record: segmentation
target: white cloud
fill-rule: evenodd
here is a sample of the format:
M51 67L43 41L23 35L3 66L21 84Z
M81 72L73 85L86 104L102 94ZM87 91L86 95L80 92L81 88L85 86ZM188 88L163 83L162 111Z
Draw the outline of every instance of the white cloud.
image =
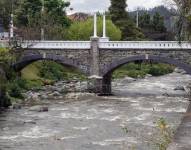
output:
M74 10L74 12L89 12L102 11L107 10L110 4L110 0L70 0L71 4L71 8L75 9ZM152 8L159 5L164 4L164 0L132 0L127 0L128 8L129 10L133 10L137 8L138 7ZM167 0L165 0L165 1L169 1Z
M107 10L110 4L110 0L70 0L71 4L71 6L74 10L76 13L76 11L79 12L89 12L102 11Z

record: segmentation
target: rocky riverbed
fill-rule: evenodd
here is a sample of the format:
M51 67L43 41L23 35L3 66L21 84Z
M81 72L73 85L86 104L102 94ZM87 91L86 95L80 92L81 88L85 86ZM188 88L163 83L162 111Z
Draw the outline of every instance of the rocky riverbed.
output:
M106 97L99 97L93 94L78 93L62 94L60 87L67 86L63 83L57 83L57 85L46 87L37 92L31 90L33 97L34 100L39 101L41 105L30 107L32 106L26 106L16 110L12 109L6 111L0 114L0 150L70 150L135 150L153 150L157 148L157 142L160 137L156 122L162 117L167 122L169 127L176 129L180 123L181 119L189 104L189 100L185 97L188 83L191 82L191 76L188 75L179 71L177 71L171 74L159 77L150 77L149 75L144 79L134 79L126 77L125 79L115 80L113 83L113 88L114 96ZM28 100L32 97L27 92L26 97ZM44 108L44 111L39 110ZM53 93L53 95L48 95Z

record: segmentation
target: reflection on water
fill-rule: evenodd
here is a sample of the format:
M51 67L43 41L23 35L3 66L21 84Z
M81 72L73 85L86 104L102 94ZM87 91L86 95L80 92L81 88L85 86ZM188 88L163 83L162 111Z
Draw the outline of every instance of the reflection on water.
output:
M179 125L182 115L186 111L188 104L188 100L181 95L186 93L182 91L176 91L172 90L178 85L183 85L191 80L191 76L174 73L166 76L135 81L127 84L124 82L115 86L114 92L118 95L110 97L95 97L93 96L86 98L82 101L74 101L70 103L64 103L63 101L49 100L49 112L31 112L27 107L20 110L10 110L0 115L0 149L3 150L83 150L119 150L136 148L136 150L152 150L154 145L150 142L155 138L156 125L155 122L161 117L165 118L169 125L175 128ZM171 95L175 94L175 96L166 96L162 94L167 93ZM128 93L132 93L129 97Z

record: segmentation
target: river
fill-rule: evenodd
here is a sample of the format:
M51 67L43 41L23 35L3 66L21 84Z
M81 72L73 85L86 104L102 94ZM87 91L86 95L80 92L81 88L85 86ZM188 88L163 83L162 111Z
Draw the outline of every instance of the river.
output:
M113 88L114 96L105 97L91 96L84 96L77 101L68 99L58 100L42 100L48 105L49 111L47 112L42 112L30 111L28 106L18 110L10 109L0 114L0 150L91 150L153 150L158 149L156 145L159 131L156 123L160 118L164 118L168 125L175 130L180 123L183 115L186 111L189 104L188 99L184 96L186 92L182 90L173 90L178 86L185 85L191 81L191 76L174 72L174 73L159 77L149 77L145 79L139 79L135 81L129 81L129 78L114 81Z

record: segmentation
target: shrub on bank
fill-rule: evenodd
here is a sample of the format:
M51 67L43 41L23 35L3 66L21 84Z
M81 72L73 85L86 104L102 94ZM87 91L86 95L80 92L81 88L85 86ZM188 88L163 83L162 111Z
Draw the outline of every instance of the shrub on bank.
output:
M18 82L14 82L8 85L8 93L10 97L19 98L19 99L23 99L22 92L21 86L20 88L18 84L16 83Z
M123 77L128 76L134 78L144 78L147 74L151 74L153 76L159 76L171 73L174 71L174 66L166 64L156 63L143 63L139 62L137 63L131 63L124 65L115 71L113 73L113 78L125 78Z
M174 71L174 67L173 67L169 65L161 64L157 64L159 65L155 65L150 68L148 72L150 74L154 76L159 76L171 73Z

